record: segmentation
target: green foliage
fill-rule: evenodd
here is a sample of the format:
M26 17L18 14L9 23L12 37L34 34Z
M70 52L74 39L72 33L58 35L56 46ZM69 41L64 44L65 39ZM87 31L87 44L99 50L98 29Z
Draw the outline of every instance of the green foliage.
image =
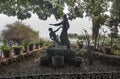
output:
M120 56L120 50L115 50L114 49L113 54L118 55Z
M54 15L56 19L60 19L61 18L63 14L64 4L65 3L70 7L76 7L70 10L71 11L69 15L70 15L69 17L70 19L74 19L78 16L79 17L83 17L82 14L83 14L83 10L80 8L82 8L81 6L77 6L75 5L76 1L77 0L1 0L0 3L0 13L7 14L5 15L12 16L17 16L18 19L23 20L31 17L31 13L36 13L40 19L45 20L53 14Z
M68 36L69 38L74 39L78 37L78 34L74 33L73 35L73 33L69 33Z
M113 2L112 7L110 13L111 11L111 22L113 26L118 26L120 22L120 0L113 0Z
M25 47L28 47L30 43L29 41L25 41L21 44Z
M111 14L109 19L107 25L108 26L111 28L116 27L114 28L114 32L117 36L118 32L118 26L120 26L120 7L119 9L120 5L120 0L113 0L112 6L110 10L110 12ZM111 31L113 31L112 29Z
M51 42L49 41L45 41L44 44L44 46L50 46L51 44Z
M18 50L25 50L25 47L21 45L15 45L11 47L15 50L17 49Z
M83 41L81 40L77 40L76 44L78 45L83 44Z
M6 25L7 29L2 31L2 34L5 39L9 40L13 40L20 44L22 44L22 42L28 41L29 42L33 42L39 40L39 32L35 31L31 28L29 27L31 26L28 26L20 22L14 22L16 23Z
M3 51L8 51L12 50L12 48L8 46L2 45L0 49Z
M20 45L21 46L17 45L14 45L13 48L16 48L23 49L24 47Z
M4 42L2 46L0 48L2 51L8 51L12 50L12 48L8 46L8 43L5 39Z

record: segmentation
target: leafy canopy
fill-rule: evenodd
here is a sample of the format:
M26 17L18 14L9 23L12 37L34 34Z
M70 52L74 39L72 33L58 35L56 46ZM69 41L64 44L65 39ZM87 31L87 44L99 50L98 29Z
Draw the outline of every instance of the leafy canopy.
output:
M76 6L75 3L77 3L77 0L0 0L0 13L7 14L5 15L12 16L17 16L17 18L23 20L31 17L31 13L33 13L37 14L40 19L45 20L52 15L54 15L56 19L60 19L61 18L63 14L64 5L66 2L69 7L70 12L69 14L69 18L71 19L75 19L77 17L83 17L83 11L81 6Z

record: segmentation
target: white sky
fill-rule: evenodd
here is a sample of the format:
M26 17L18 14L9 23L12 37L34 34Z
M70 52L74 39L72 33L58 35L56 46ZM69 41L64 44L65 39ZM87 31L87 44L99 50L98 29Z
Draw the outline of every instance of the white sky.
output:
M60 20L56 21L54 17L52 16L46 20L44 21L45 20L40 20L36 15L32 14L32 17L29 19L28 19L21 21L27 25L30 25L33 29L40 32L40 36L43 37L49 37L49 33L48 28L51 27L55 30L56 29L58 28L56 27L48 25L51 23L56 23L60 22ZM89 28L93 25L91 25L91 21L87 18L81 18L83 19L78 18L75 20L69 21L70 25L70 27L68 31L70 33L75 33L80 34L82 30L82 29L86 29L90 32L88 33L92 32L90 31L91 29ZM3 14L0 14L0 33L4 28L5 30L5 25L12 23L15 23L13 22L17 21L19 20L15 17L9 17ZM60 34L61 29L60 31L56 34Z
M40 35L40 37L44 37L47 38L45 37L49 38L49 33L48 28L50 27L54 28L52 29L55 30L58 28L54 26L50 26L49 24L54 23L59 23L60 21L61 20L56 21L53 15L49 18L46 20L41 20L36 16L38 15L32 14L32 17L29 19L28 19L21 21L27 25L30 25L30 27L37 31L39 31ZM86 17L84 18L80 19L82 18L77 18L77 19L70 21L69 19L70 27L68 31L68 33L74 33L81 34L81 30L82 32L84 28L85 29L91 34L91 30L92 24L91 20L88 18ZM0 15L0 32L5 29L5 25L12 23L15 23L13 22L18 21L17 17L8 17L7 15L1 14ZM56 33L59 35L60 35L61 29ZM106 30L107 30L106 26L105 29Z

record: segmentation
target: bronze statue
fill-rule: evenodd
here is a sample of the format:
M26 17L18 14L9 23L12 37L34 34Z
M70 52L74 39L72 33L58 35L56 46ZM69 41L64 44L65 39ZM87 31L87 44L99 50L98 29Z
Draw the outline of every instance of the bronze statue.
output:
M70 26L68 20L67 15L64 15L63 17L63 21L59 23L55 24L49 24L51 25L58 26L62 25L62 31L60 36L60 40L62 46L63 45L67 46L67 49L70 49L70 45L67 32Z
M61 45L57 38L56 33L61 27L60 27L56 30L54 32L52 28L47 29L50 31L49 35L51 40L55 41L57 44Z

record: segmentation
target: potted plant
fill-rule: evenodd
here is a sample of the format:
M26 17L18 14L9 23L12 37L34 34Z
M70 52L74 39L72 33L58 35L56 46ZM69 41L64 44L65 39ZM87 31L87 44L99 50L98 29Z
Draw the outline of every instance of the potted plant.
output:
M6 45L2 45L0 48L3 52L3 54L5 58L9 58L10 57L12 48Z
M31 52L34 48L34 44L32 43L30 44L29 45L29 49Z
M30 42L27 41L23 43L24 48L24 52L27 52L29 47Z
M39 49L40 46L39 43L36 43L35 45L35 49Z
M23 46L21 46L15 45L17 46L13 46L14 53L15 55L19 55L20 54L22 49L23 49Z
M44 43L43 39L42 41L41 39L39 43L40 47L43 47Z

